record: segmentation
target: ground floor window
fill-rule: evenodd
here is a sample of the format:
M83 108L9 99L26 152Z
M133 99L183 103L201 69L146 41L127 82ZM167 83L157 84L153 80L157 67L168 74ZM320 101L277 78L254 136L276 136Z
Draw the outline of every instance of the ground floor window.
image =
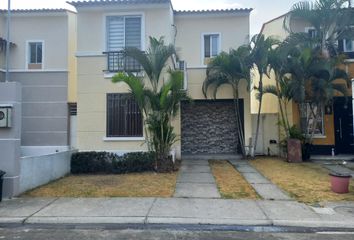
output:
M325 135L324 128L324 111L323 107L316 105L318 104L308 103L303 103L305 104L300 104L300 109L301 117L300 115L302 133L307 134L314 134L314 136L323 136Z
M107 137L143 137L143 118L138 106L131 94L109 93L107 96Z

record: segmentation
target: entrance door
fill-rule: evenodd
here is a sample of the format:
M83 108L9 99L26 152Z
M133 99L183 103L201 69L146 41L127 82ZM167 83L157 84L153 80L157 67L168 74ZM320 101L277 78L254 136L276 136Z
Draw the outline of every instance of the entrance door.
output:
M350 98L340 97L335 97L334 100L334 115L335 137L335 144L336 154L347 154L354 153L353 129L353 119L352 106L352 102Z

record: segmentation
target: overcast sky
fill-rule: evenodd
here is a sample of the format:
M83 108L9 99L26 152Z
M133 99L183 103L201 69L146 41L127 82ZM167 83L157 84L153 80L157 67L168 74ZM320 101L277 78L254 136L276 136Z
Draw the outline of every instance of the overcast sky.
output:
M251 15L251 34L258 33L263 23L281 15L288 11L291 7L293 3L300 1L301 0L172 0L174 9L179 10L211 9L236 8L252 8L254 9ZM11 0L12 8L69 8L70 6L66 4L66 0ZM0 0L0 8L7 8L7 0Z

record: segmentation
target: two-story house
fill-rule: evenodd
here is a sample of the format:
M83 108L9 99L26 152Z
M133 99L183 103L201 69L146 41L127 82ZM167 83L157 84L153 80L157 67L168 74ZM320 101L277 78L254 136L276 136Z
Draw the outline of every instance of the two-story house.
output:
M114 0L110 1L80 1L70 2L77 10L77 98L77 145L80 150L112 151L122 153L132 151L142 151L147 150L143 128L142 116L133 100L125 97L129 90L125 83L113 84L110 79L116 72L122 70L129 65L129 61L125 61L121 52L126 47L136 47L144 51L148 48L149 37L164 38L166 44L174 44L178 52L180 63L180 68L185 71L185 88L190 96L196 101L192 103L182 103L180 114L174 122L176 132L180 137L180 141L175 144L174 148L178 157L190 154L236 154L238 146L237 129L234 119L233 97L231 88L225 86L218 92L217 101L206 100L202 92L202 84L206 75L206 66L209 60L220 53L247 43L249 39L249 20L251 9L241 9L198 11L175 11L170 0ZM241 101L246 139L251 138L250 98L245 86L242 86Z
M347 92L349 97L346 101L343 96L339 96L335 97L333 103L320 109L320 118L311 120L318 122L315 132L313 144L314 144L313 153L323 155L331 155L333 149L335 154L350 154L354 153L353 122L353 114L351 97L353 89L349 88ZM277 128L274 119L277 119L279 112L277 98L267 93L264 98L262 113L264 121L264 127L263 136L265 140L262 146L257 146L266 154L268 146L273 147L268 143L272 139L282 140L278 128L275 136L273 132L266 131L266 129L273 128ZM281 40L285 39L290 33L284 29L283 24L286 14L264 23L261 31L266 37L271 36L275 37ZM343 67L352 79L354 76L354 41L350 39L342 39L338 41L338 50L347 56ZM290 125L295 125L301 128L301 122L306 120L308 108L303 110L301 116L299 116L298 105L292 102L287 113L290 121ZM293 19L290 23L292 31L297 32L306 32L310 34L314 34L314 28L304 21L300 19ZM252 105L251 112L255 114L258 108L258 103L254 96L256 92L252 92ZM275 85L275 80L273 75L270 79L266 77L264 79L264 85ZM254 82L258 81L258 77L255 76Z
M22 155L33 155L51 153L67 149L75 140L70 141L70 127L68 103L76 104L76 59L74 55L76 47L76 13L63 9L34 9L32 10L12 10L11 17L10 39L11 43L9 58L9 81L21 82L22 88L22 126L21 137ZM5 81L6 66L5 61L7 11L0 11L0 81ZM72 136L75 136L74 130Z

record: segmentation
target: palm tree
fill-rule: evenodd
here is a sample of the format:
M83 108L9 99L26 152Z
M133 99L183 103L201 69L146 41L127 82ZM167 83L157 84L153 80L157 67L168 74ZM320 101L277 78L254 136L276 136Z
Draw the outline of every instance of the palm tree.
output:
M238 131L238 139L241 147L242 155L246 157L245 147L244 132L241 117L242 113L240 111L239 100L240 82L245 81L249 86L250 80L250 69L249 48L246 46L240 46L237 50L231 49L229 53L223 52L216 57L208 64L207 71L207 75L202 88L205 97L207 98L207 94L209 89L211 89L213 98L215 99L218 90L221 85L227 84L231 86L233 91L233 95L234 101L236 124Z
M171 45L166 46L162 38L158 40L154 38L150 38L150 47L145 54L136 48L129 48L125 49L126 56L134 59L141 64L146 74L147 78L140 77L130 73L118 73L112 79L113 83L122 82L127 84L140 109L144 113L145 123L145 132L148 139L148 143L149 149L153 150L155 154L155 167L158 172L168 172L173 171L174 165L169 156L170 150L172 146L177 140L177 136L174 132L172 121L174 117L178 114L179 106L181 101L189 99L185 91L183 91L183 73L179 71L175 71L170 69L167 71L169 78L161 82L162 73L166 68L167 61L175 54L175 48ZM148 84L145 84L147 79L148 80Z
M259 132L260 118L263 99L263 80L264 76L269 77L269 54L271 50L279 45L279 41L272 37L267 37L266 39L264 35L255 35L251 40L250 49L251 47L251 52L250 57L253 64L251 67L259 73L259 79L258 86L253 87L259 91L259 99L258 97L259 102L256 131L254 143L254 148L253 152L255 154L258 141Z
M303 20L308 23L314 28L315 32L312 38L317 41L317 46L321 51L323 56L328 57L331 55L336 55L337 51L337 46L338 40L345 38L351 32L352 32L350 28L352 24L352 11L344 8L348 5L348 0L317 0L313 2L305 1L299 2L293 5L290 11L286 16L283 23L284 28L293 34L295 30L292 26L293 20Z
M313 119L317 119L320 112L315 110L321 108L332 101L335 94L347 95L347 88L350 84L349 79L346 72L336 67L337 63L337 59L331 59L323 58L321 54L318 50L309 48L301 49L295 48L288 57L288 62L286 71L291 75L291 81L290 85L293 100L300 105L309 103L310 111ZM304 127L308 141L311 145L317 122L315 121L312 122L313 125L309 127L310 121L309 123L310 117L308 117ZM311 133L308 129L312 129ZM342 82L338 81L341 78Z

